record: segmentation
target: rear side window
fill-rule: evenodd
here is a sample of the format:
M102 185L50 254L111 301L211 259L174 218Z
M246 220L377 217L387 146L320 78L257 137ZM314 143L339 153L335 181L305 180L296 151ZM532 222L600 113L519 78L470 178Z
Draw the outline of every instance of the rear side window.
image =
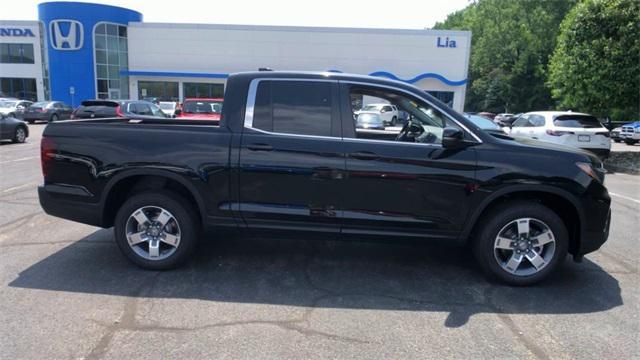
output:
M538 115L531 115L529 118L529 122L531 127L541 127L545 125L545 120L544 116Z
M332 96L331 83L323 82L288 81L263 81L258 85L254 110L253 127L262 130L283 133L306 135L331 136L332 105L331 100Z
M83 117L116 117L116 109L118 105L117 103L106 105L101 105L89 103L90 104L82 105L76 110L76 117L82 118Z
M602 127L601 123L595 117L586 115L562 115L554 118L554 125L559 127L582 128L598 128Z

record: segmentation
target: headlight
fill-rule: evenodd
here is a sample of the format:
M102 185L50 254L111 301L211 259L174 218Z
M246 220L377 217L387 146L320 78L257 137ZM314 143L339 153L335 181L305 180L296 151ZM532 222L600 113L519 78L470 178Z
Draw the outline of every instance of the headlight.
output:
M590 177L599 182L604 183L604 178L605 170L602 163L599 163L599 167L595 167L590 163L580 162L576 162L576 165L586 174Z

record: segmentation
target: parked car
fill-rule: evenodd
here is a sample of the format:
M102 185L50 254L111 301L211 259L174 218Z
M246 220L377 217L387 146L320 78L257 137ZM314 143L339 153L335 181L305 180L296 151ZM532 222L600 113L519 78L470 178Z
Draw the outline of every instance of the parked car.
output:
M504 130L500 126L494 122L482 116L465 113L464 115L475 125L481 129L486 131L503 134L506 134Z
M623 126L620 133L620 136L627 145L634 145L640 141L640 120Z
M476 115L482 116L488 119L493 121L496 115L494 113L488 112L480 112Z
M499 113L494 117L493 121L497 124L504 127L508 119L512 118L515 115L511 113Z
M522 285L540 281L551 273L570 252L576 260L598 249L608 238L611 200L604 184L605 171L599 158L579 149L504 136L479 129L471 121L413 85L382 78L336 73L280 72L247 72L228 76L222 120L150 119L59 122L46 126L41 143L43 183L38 190L40 203L48 214L105 228L114 227L115 241L127 259L144 268L157 270L177 267L191 257L204 228L215 229L220 236L227 231L266 234L304 234L303 238L342 239L436 241L460 245L472 251L484 272L509 284ZM353 93L373 94L391 100L412 115L401 131L360 132L356 131L350 100Z
M38 102L34 103L26 109L23 116L24 120L31 124L37 121L42 121L53 122L59 120L65 120L70 119L73 109L63 102L57 101L46 101L42 102Z
M617 143L619 143L623 141L624 139L621 137L622 127L616 127L610 131L610 136L613 141Z
M27 123L19 119L4 114L0 114L0 140L10 140L15 143L23 143L29 135L29 131Z
M380 114L373 112L360 112L356 117L356 128L363 129L370 129L385 130L385 124Z
M19 118L23 118L25 110L33 103L31 101L19 100L5 100L0 102L0 114L6 115L10 117Z
M186 119L218 120L220 120L223 106L223 98L188 98L183 101L181 109L177 109L175 112L176 118Z
M97 100L88 100L82 101L81 105L73 112L72 117L74 119L103 118L116 117L131 117L142 118L146 117L153 118L167 118L168 116L156 105L150 102L141 100L105 100L99 99Z
M396 126L401 122L402 118L401 114L398 109L397 106L389 104L368 104L358 111L355 112L356 115L367 113L373 113L378 115L383 121L385 126Z
M542 111L527 113L519 117L508 131L513 136L525 137L546 142L570 146L587 150L592 152L602 157L608 157L611 147L610 135L608 130L593 116L587 114L561 111Z
M158 105L163 112L169 117L175 117L175 113L176 109L178 109L179 105L177 102L169 101L163 101L158 103Z

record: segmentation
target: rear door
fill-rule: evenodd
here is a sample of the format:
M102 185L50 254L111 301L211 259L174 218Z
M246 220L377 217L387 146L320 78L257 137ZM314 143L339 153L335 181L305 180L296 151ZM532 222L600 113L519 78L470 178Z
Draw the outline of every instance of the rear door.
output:
M236 207L249 227L264 230L309 230L333 238L339 236L340 226L339 213L340 189L343 179L345 161L342 155L340 117L338 106L337 82L332 80L256 79L251 83L247 104L247 109L242 137L239 164L239 203Z

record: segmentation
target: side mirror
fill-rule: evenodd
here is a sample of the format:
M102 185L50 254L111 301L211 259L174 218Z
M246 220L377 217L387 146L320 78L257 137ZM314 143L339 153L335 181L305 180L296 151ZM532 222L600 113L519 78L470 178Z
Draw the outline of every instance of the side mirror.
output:
M442 144L444 148L452 148L459 147L463 143L464 139L464 133L459 129L451 127L445 127L443 130L442 140Z
M182 112L182 110L177 108L176 108L174 112L174 117L180 115Z

